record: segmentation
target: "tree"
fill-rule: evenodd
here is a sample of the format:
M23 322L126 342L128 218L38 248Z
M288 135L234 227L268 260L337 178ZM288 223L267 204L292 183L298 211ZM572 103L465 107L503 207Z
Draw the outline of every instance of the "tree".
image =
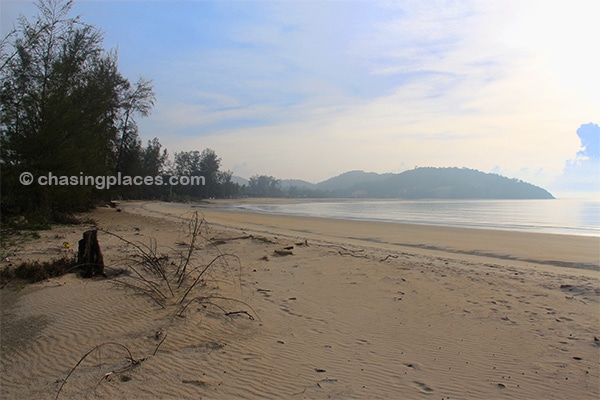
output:
M202 187L198 186L183 186L175 188L173 192L197 198L208 198L218 196L220 188L220 178L222 178L219 171L221 160L213 149L206 149L201 152L197 151L179 152L175 153L174 166L174 173L178 176L203 176L205 184Z
M219 170L221 162L221 158L211 149L204 149L200 155L200 173L205 179L205 183L203 192L206 198L216 197L219 175Z
M233 182L232 180L233 172L229 170L225 171L220 171L217 175L218 187L217 196L223 198L230 198L237 197L239 194L241 189L239 184Z
M249 178L248 193L250 196L261 197L277 197L281 196L280 181L272 176L260 175L255 175Z
M118 72L116 52L106 52L102 47L102 34L93 26L83 23L79 17L69 18L73 2L60 0L39 0L38 5L39 14L32 24L21 16L18 29L3 40L0 58L0 127L2 179L2 217L16 213L36 214L46 218L58 213L71 212L84 208L96 199L108 195L93 186L59 186L21 185L18 179L21 173L27 171L37 177L50 174L57 176L90 176L111 175L115 170L115 160L123 159L124 152L115 152L115 144L124 137L117 148L139 152L139 141L133 115L147 115L154 101L149 81L141 80L131 90L131 84Z
M142 153L142 166L145 175L159 176L165 172L164 168L168 159L168 153L165 148L161 153L162 146L160 143L158 138L154 138L153 140L149 140L146 147Z
M202 176L201 153L195 149L194 151L182 152L176 152L174 156L174 174L179 177L186 176L188 177L193 176ZM186 186L178 185L172 188L172 192L177 195L181 195L189 197L201 197L201 193L198 187L194 186Z
M143 117L149 116L156 99L150 80L140 78L132 88L128 81L122 89L121 98L121 112L119 124L120 137L117 141L117 155L116 170L127 173L125 165L128 151L136 151L139 146L138 129L137 124L134 118L137 113Z
M144 176L152 176L156 177L165 175L166 171L165 170L168 158L168 153L166 149L162 150L162 146L157 137L152 140L147 142L147 146L141 150L141 158L140 163L141 171L139 175ZM140 186L139 198L158 198L163 195L167 196L166 187L162 186L150 185L152 186Z
M176 175L183 176L191 176L200 173L200 151L191 151L185 152L176 152L174 156L174 171Z

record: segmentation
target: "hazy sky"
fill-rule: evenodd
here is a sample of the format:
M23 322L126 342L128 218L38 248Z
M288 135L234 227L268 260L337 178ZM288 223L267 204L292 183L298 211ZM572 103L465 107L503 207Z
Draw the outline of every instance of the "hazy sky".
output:
M223 160L223 167L242 177L263 173L281 178L298 178L316 182L352 169L380 172L398 172L418 166L459 166L520 178L552 190L568 191L588 188L600 193L598 145L600 114L600 57L598 49L600 2L594 1L237 1L94 1L77 0L72 11L105 32L105 48L118 48L120 71L133 82L140 76L153 80L158 102L150 117L138 122L143 140L158 137L169 152L213 148ZM11 28L20 12L29 17L37 12L32 1L1 1L2 34ZM577 189L566 184L575 177L582 182Z

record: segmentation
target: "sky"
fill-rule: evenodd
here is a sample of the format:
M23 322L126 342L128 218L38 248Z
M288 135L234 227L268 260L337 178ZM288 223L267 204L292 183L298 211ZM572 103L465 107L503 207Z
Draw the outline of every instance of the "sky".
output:
M104 32L105 49L118 49L120 72L133 82L142 77L153 80L157 101L150 117L138 120L142 140L158 137L170 153L211 148L222 158L222 168L246 178L256 174L318 182L350 170L377 172L399 172L416 167L466 167L516 178L544 187L559 196L600 196L600 57L598 50L600 3L596 1L475 0L471 1L340 1L225 1L76 0L72 12ZM29 18L36 14L35 2L3 0L0 4L2 36L15 25L19 12Z

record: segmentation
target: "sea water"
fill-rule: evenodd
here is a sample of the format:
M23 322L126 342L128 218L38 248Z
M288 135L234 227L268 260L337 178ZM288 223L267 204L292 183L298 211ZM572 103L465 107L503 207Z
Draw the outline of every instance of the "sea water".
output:
M593 236L600 236L600 200L553 199L553 200L338 200L296 202L287 204L237 204L235 208L250 211L302 216L322 217L342 219L381 221L426 225L477 228Z

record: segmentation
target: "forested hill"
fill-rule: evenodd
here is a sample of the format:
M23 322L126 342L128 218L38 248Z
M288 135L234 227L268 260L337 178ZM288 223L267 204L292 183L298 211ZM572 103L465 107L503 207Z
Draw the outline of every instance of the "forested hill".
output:
M553 199L553 195L544 189L522 181L466 168L417 168L397 174L381 174L365 173L361 171L352 171L320 183L316 185L319 191L327 193L333 197L392 198L419 199L423 198L454 199ZM339 185L342 181L346 185Z

